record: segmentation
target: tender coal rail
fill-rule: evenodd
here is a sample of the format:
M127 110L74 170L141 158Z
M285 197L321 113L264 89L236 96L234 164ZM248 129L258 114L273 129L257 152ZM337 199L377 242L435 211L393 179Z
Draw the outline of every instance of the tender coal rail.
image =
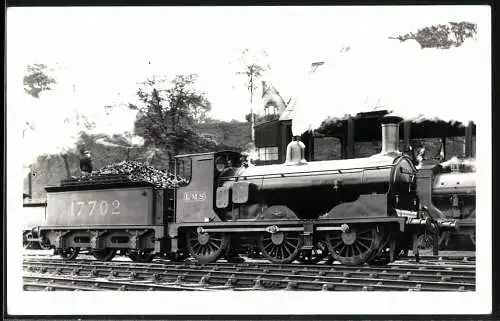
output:
M282 265L266 263L229 263L221 262L205 265L198 265L188 262L179 263L169 262L162 262L146 264L119 261L103 262L92 260L79 260L68 262L56 259L25 258L23 266L25 273L25 286L27 290L36 289L50 290L69 289L86 290L151 290L155 291L182 290L308 290L371 291L475 291L475 265L471 263L467 264L412 264L404 263L378 267L374 266L353 267L338 265L308 265L288 264ZM32 281L38 277L39 281Z

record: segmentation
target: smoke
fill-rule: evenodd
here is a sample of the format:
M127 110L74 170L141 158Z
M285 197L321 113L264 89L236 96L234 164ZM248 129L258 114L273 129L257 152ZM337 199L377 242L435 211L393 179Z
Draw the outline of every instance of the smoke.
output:
M477 40L466 40L461 47L446 49L422 49L416 41L410 40L402 43L397 40L381 39L373 39L372 41L351 45L349 50L340 52L330 59L314 73L303 78L304 85L294 104L292 130L294 135L299 135L308 130L317 129L326 118L340 118L371 110L386 109L406 120L419 121L426 119L436 119L453 122L458 121L464 123L477 120L479 108L490 108L485 102L488 98L489 76L488 54Z

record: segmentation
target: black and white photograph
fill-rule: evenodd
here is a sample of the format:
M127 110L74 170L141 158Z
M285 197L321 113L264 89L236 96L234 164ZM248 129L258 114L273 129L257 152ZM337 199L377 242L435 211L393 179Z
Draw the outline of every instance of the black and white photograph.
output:
M85 7L9 7L6 16L6 101L7 145L6 224L7 312L14 315L87 315L356 314L487 314L492 312L491 73L491 10L489 6L447 6Z

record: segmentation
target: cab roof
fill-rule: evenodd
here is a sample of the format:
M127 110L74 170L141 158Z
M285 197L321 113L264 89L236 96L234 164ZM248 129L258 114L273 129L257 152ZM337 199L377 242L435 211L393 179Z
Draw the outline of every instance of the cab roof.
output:
M229 154L237 155L241 155L241 153L233 150L220 150L222 151L209 152L199 153L183 154L175 156L173 157L176 158L180 158L196 156L210 155Z

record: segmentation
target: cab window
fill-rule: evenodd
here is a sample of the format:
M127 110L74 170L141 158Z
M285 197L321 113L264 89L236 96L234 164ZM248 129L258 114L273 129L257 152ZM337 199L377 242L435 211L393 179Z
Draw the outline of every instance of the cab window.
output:
M191 157L183 157L181 158L176 158L175 171L176 169L176 175L184 180L186 186L191 181L192 175L192 161Z

